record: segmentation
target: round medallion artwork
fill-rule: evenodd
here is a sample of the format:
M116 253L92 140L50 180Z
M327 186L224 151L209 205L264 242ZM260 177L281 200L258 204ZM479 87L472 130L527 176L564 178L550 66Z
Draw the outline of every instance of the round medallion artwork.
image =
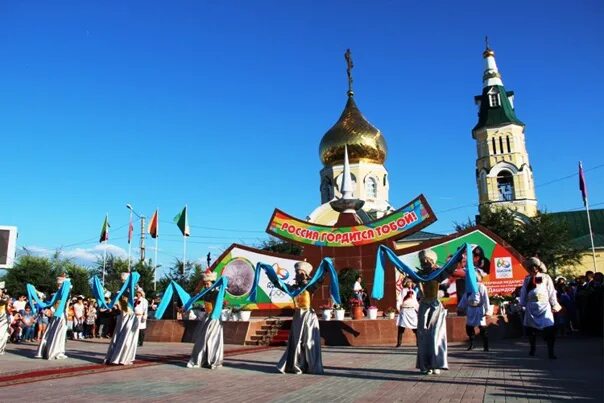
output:
M254 267L251 262L246 259L238 257L229 261L223 270L222 275L228 278L228 283L227 292L234 296L242 296L248 294L251 290L254 279Z

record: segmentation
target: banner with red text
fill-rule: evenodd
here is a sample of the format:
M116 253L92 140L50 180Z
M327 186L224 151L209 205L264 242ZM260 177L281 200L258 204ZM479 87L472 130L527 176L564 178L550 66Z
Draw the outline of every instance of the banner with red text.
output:
M417 231L437 220L435 216L424 197L422 194L406 206L380 219L361 225L349 227L337 227L320 225L301 220L276 209L267 228L267 232L285 240L301 244L332 247L350 247L359 246L381 242L390 239L395 240Z

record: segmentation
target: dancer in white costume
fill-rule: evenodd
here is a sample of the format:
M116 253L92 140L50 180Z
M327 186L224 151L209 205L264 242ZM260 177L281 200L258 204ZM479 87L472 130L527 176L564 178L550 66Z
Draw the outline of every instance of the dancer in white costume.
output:
M6 308L8 303L8 299L4 296L4 282L0 282L0 355L4 355L6 346L8 339L8 317L6 312Z
M416 293L413 288L414 282L408 277L404 282L404 286L400 293L398 304L399 314L396 321L397 327L397 348L401 346L405 329L411 329L415 335L417 333L418 317L418 311L419 305Z
M534 357L536 350L536 333L541 330L548 346L548 355L550 359L556 359L554 352L555 335L554 318L553 313L561 311L561 307L558 302L555 288L552 279L547 273L547 267L537 257L531 257L525 262L525 266L529 271L530 274L525 278L520 294L520 305L525 308L524 317L524 326L529 339L530 348L529 355Z
M197 327L194 334L195 343L187 368L196 368L203 367L213 369L222 366L224 355L223 324L219 319L212 319L212 311L221 307L216 307L216 299L218 295L218 290L214 289L203 296L205 312L205 317ZM203 274L204 289L209 289L217 279L216 272L207 272Z
M123 365L130 365L134 362L138 345L139 327L140 323L139 319L135 313L132 299L122 295L119 301L118 305L121 312L118 318L114 333L104 360L104 364ZM122 273L122 279L126 282L132 282L127 273ZM135 284L131 287L135 287Z
M57 277L57 284L58 288L57 293L61 293L65 297L66 301L57 300L52 308L53 314L45 331L41 340L35 357L49 360L56 359L66 359L65 349L67 328L66 318L65 315L69 308L69 290L63 287L71 288L71 285L65 274ZM61 312L60 308L62 303L64 308Z
M458 305L459 310L466 313L466 333L469 338L469 342L468 351L474 349L475 327L478 327L483 343L483 351L489 351L489 344L486 317L490 303L486 286L482 283L480 273L477 269L476 272L476 277L478 281L478 292L465 292Z
M429 281L424 281L420 282L421 295L419 307L417 336L418 342L417 361L416 366L423 374L439 374L441 369L448 369L447 350L447 340L446 321L447 311L438 299L438 294L439 284L449 276L451 272L455 270L455 265L451 265L448 271L443 271L435 278ZM419 253L420 264L424 274L427 275L439 269L436 264L437 260L437 254L429 248Z
M283 373L285 372L299 374L303 373L316 374L324 374L322 362L320 333L319 322L316 313L311 307L311 293L317 288L311 286L294 298L296 309L293 317L286 350L283 355L277 366L278 370ZM303 287L308 283L312 269L312 265L306 261L295 263L295 269L296 275L294 288L299 288Z

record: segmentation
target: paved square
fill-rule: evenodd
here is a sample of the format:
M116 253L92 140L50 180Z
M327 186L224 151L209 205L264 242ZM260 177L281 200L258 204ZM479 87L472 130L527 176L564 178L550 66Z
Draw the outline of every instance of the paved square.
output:
M449 351L450 370L438 375L421 376L415 368L415 347L397 349L384 347L323 347L323 359L326 372L325 376L303 375L281 375L274 368L283 351L282 347L263 351L230 345L226 349L225 366L217 370L187 369L183 366L193 345L177 343L148 343L139 351L137 363L131 367L108 367L100 365L107 343L69 341L67 348L68 360L52 362L32 359L35 349L33 345L9 345L6 356L0 357L0 401L40 399L47 401L76 401L113 402L125 400L138 401L209 401L292 402L329 401L339 402L392 401L546 401L572 399L601 401L603 392L603 339L567 338L558 342L558 360L546 360L545 345L539 344L537 358L528 357L525 341L507 341L496 344L490 354L479 351L466 352L464 344L451 345ZM24 383L11 384L11 379Z

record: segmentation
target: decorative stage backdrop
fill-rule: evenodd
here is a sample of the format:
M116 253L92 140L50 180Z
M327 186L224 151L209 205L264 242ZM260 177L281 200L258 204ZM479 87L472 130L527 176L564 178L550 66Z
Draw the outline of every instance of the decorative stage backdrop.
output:
M213 271L228 278L228 286L225 296L225 300L230 307L247 305L253 309L272 309L289 308L294 306L291 297L274 287L264 272L261 273L256 304L247 303L247 298L251 290L254 279L256 263L261 262L272 265L278 275L286 284L293 284L295 275L294 264L303 258L294 256L280 255L241 245L233 244L222 254L212 266Z
M396 251L400 259L410 266L419 267L418 252L429 247L438 255L438 266L442 265L456 252L457 248L467 242L472 246L473 252L474 265L483 276L483 280L491 296L495 294L503 295L510 295L516 288L521 286L524 279L528 273L522 265L523 257L503 240L486 228L477 226L434 241L429 241L413 247ZM457 286L464 280L465 258L458 266L454 273L446 280L442 282L440 288L441 300L443 304L448 306L457 304ZM396 291L397 301L402 287L403 276L397 271Z

